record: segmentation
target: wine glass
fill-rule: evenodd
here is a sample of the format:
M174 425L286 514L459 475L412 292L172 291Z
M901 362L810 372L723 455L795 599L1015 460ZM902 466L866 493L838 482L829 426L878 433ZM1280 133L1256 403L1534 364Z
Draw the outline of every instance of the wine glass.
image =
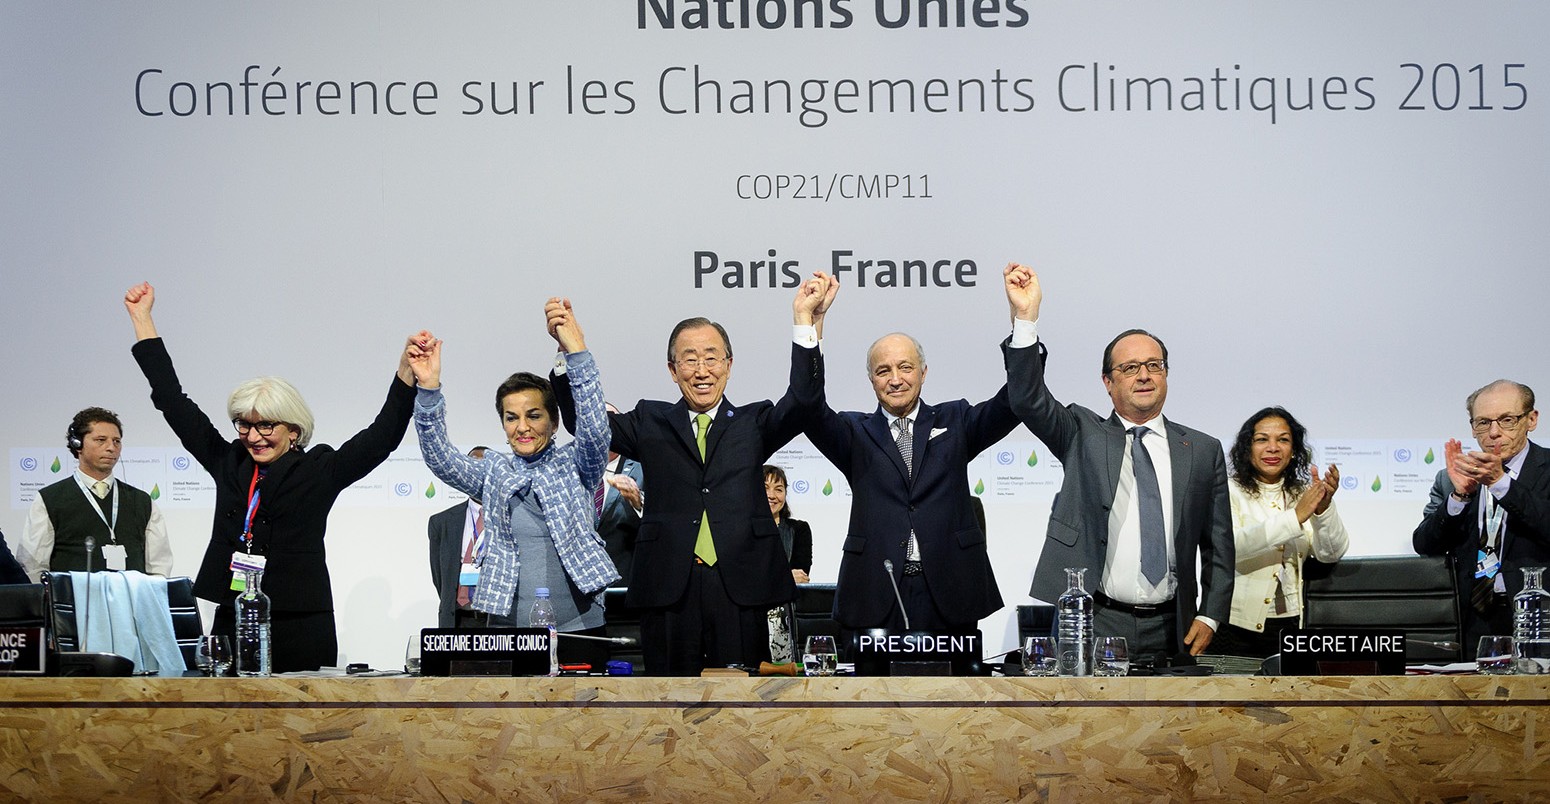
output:
M199 638L196 651L196 664L209 676L216 677L228 675L232 665L233 655L229 637L222 635L204 635Z
M837 670L838 654L834 637L827 635L815 635L807 638L803 657L804 673L809 676L833 676Z
M1128 675L1130 660L1126 640L1122 637L1098 637L1095 643L1093 671L1095 676L1116 677Z

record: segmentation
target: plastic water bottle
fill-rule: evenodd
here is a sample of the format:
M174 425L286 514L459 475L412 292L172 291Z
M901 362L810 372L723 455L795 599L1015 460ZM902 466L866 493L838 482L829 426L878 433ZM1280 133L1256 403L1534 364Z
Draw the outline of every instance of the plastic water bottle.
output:
M549 676L558 676L559 672L557 630L557 619L548 588L541 587L535 590L535 600L530 613L530 627L548 628L549 660Z
M1550 635L1546 631L1545 614L1550 605L1550 594L1545 591L1542 582L1544 567L1527 567L1522 569L1524 580L1523 589L1514 596L1514 671L1518 674L1545 674L1550 671Z
M1066 568L1068 587L1060 596L1057 602L1057 613L1058 671L1061 676L1092 676L1092 649L1094 637L1093 626L1094 599L1084 588L1085 568Z
M271 676L271 600L261 589L262 571L244 570L245 589L236 599L236 661L238 676Z

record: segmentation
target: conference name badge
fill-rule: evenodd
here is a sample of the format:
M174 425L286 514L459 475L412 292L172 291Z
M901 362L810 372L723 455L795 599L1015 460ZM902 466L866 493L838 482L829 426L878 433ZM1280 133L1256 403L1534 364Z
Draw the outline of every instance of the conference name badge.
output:
M101 545L101 551L106 569L120 571L127 569L127 549L124 545L113 543Z
M233 591L242 592L246 590L244 572L251 571L264 571L267 560L265 556L238 551L233 553L230 565L233 575L230 587Z
M479 569L476 564L469 562L464 562L461 566L458 583L461 586L474 587L478 585L479 581Z

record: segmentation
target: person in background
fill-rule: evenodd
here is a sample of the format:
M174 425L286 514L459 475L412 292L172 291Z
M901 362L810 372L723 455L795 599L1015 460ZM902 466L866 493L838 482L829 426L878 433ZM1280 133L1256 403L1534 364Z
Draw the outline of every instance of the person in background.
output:
M483 508L480 500L471 496L465 502L454 505L431 516L427 523L431 577L438 596L438 628L484 626L486 615L471 608L472 587L459 583L464 568L472 564L482 528ZM486 446L476 446L467 453L469 458L482 459L488 450Z
M1479 449L1466 451L1456 438L1445 443L1445 466L1437 475L1422 520L1413 533L1413 547L1419 555L1451 555L1455 567L1466 655L1477 647L1480 636L1513 634L1513 596L1523 588L1522 567L1550 567L1550 450L1528 440L1538 424L1534 392L1526 385L1501 378L1470 394L1466 402L1470 427Z
M227 412L238 437L228 439L185 393L153 320L154 288L147 282L131 287L123 297L137 340L131 351L150 385L152 401L191 456L210 474L216 489L211 537L195 581L195 595L217 604L211 633L235 636L235 587L231 563L237 552L265 558L262 589L271 598L271 657L273 672L314 670L337 663L337 635L325 544L328 515L341 492L379 466L401 442L413 410L414 386L408 359L434 339L428 331L411 335L375 421L337 448L310 444L314 431L314 416L293 385L277 377L258 377L239 384L228 399ZM237 350L264 348L264 318L240 317L232 325Z
M787 478L783 469L774 465L763 466L766 498L790 566L793 580L799 584L808 583L812 560L812 534L809 525L804 521L792 519L787 500ZM794 661L796 657L794 641L794 611L791 603L769 609L767 616L770 633L771 661L778 663Z
M597 528L604 541L609 555L621 576L614 586L626 587L630 584L636 540L644 504L642 489L644 479L642 466L639 462L610 451L608 457L609 461L604 479L604 499ZM620 412L610 403L607 408L611 414ZM568 409L563 403L562 410Z
M154 575L170 575L174 558L162 512L148 493L116 479L112 473L121 455L123 426L117 414L100 407L89 407L76 413L67 429L66 445L79 464L72 476L40 489L30 509L18 548L19 559L29 578L38 579L42 571L135 570ZM87 539L93 542L88 552Z
M787 500L787 477L782 467L766 464L763 468L766 498L780 534L782 544L789 562L793 579L796 583L808 583L812 562L812 532L808 523L791 518L791 512Z
M1306 428L1282 407L1266 407L1249 418L1241 427L1230 451L1231 481L1229 488L1236 555L1236 570L1231 616L1212 643L1212 653L1263 659L1279 652L1278 641L1280 630L1300 627L1302 617L1303 563L1310 555L1325 563L1337 562L1347 551L1350 539L1333 502L1341 474L1333 463L1321 477L1308 446Z
M548 588L559 632L599 638L605 636L604 591L619 576L596 530L596 495L607 461L609 430L602 388L596 365L568 301L553 297L544 308L549 332L563 350L577 415L576 438L561 446L553 442L560 422L558 403L548 380L527 372L514 373L496 389L495 403L512 455L487 453L483 461L462 455L449 441L445 423L446 404L441 389L442 342L435 341L409 361L419 388L414 419L422 453L431 472L448 484L484 502L483 547L471 557L477 574L469 603L493 627L528 627L537 589ZM608 660L607 643L597 639L562 639L558 653L563 663L587 663L600 670Z

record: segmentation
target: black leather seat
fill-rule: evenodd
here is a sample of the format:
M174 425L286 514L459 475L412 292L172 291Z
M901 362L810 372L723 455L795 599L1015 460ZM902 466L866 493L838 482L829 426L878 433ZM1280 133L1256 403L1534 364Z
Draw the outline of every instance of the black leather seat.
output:
M623 587L606 589L604 598L605 612L605 633L610 638L625 637L635 641L629 645L610 644L609 649L610 660L626 661L635 666L637 674L643 671L643 662L640 641L640 619L639 610L626 605L625 598L627 590Z
M797 596L793 604L793 644L799 659L807 636L827 635L836 637L836 644L840 644L840 629L833 616L835 585L811 583L797 585Z
M1305 627L1344 627L1400 630L1406 634L1406 658L1407 662L1440 663L1459 661L1467 648L1472 658L1473 646L1460 646L1461 636L1455 575L1446 556L1402 556L1351 558L1330 564L1309 560L1305 565ZM1425 642L1452 642L1458 647L1439 647Z
M839 637L839 628L832 615L835 585L831 584L799 584L794 605L794 643L799 653L803 639L816 633ZM639 610L626 605L625 599L627 590L623 588L611 588L605 591L605 628L608 637L625 637L635 640L635 644L626 646L610 645L610 659L632 662L639 674L643 668Z
M45 627L47 623L47 609L45 587L41 584L0 584L0 626L15 627Z
M167 578L169 606L174 634L186 665L192 671L196 666L195 656L199 639L203 633L203 627L192 587L192 579L188 577ZM75 610L76 604L69 573L45 573L53 615L53 627L58 649L63 652L79 651L79 636L76 624Z

